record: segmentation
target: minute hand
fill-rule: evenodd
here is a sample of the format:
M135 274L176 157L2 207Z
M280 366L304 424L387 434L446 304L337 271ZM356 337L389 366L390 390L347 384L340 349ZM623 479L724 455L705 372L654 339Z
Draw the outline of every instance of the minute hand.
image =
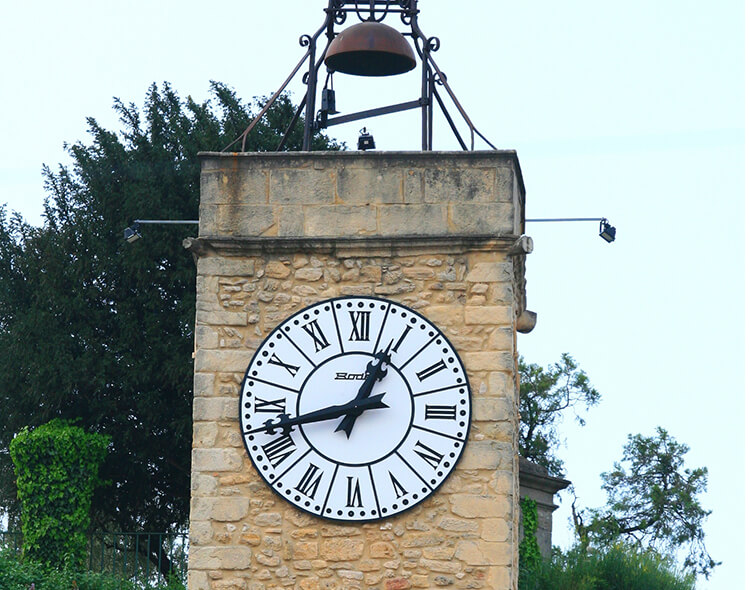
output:
M365 399L370 396L376 382L383 379L387 373L387 369L383 366L391 361L389 353L390 345L387 348L375 354L375 360L367 364L365 380L359 389L354 401ZM341 421L335 431L345 430L344 431L349 439L353 426L357 418L362 412L358 410L347 414Z
M294 417L290 417L284 413L275 420L270 420L266 421L264 426L247 431L243 434L253 434L259 432L265 432L273 435L276 429L280 429L286 433L290 432L292 427L308 423L330 420L349 413L355 410L359 412L371 409L388 408L389 406L382 401L385 393L359 400L355 399L347 403L328 407Z

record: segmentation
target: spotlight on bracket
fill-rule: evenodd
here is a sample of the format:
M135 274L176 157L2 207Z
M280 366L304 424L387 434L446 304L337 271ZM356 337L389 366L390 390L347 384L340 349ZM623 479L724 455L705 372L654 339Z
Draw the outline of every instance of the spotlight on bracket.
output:
M599 234L606 242L610 243L615 240L616 228L609 224L608 220L602 217L600 224Z
M360 135L358 139L358 150L362 151L367 150L375 149L375 144L373 136L367 132L366 128L362 128L360 131Z
M136 241L142 237L139 231L140 227L138 221L131 226L124 230L124 238L128 243L132 243Z
M525 222L581 222L598 221L600 222L599 233L600 237L609 243L614 242L616 231L615 227L610 224L606 218L600 217L588 217L586 218L541 218L525 219Z
M199 225L199 220L156 220L136 219L132 225L124 230L124 239L129 243L133 243L142 237L139 230L141 224L173 225Z

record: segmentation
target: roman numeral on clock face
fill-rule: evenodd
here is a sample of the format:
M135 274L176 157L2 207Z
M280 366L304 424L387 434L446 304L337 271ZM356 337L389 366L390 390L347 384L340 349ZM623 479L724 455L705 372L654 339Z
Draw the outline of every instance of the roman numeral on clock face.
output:
M274 353L269 360L269 363L275 365L282 367L288 371L292 377L295 377L300 367L285 363Z
M418 440L413 451L427 462L433 469L437 469L444 456Z
M426 368L421 371L416 373L417 376L420 381L424 381L426 379L447 368L445 361L441 359L440 361Z
M351 476L347 476L347 502L346 506L349 508L357 507L361 509L363 505L361 495L359 478Z
M323 475L323 473L318 466L311 463L295 488L297 490L312 500L315 497L317 490Z
M352 324L352 331L349 340L352 341L364 341L369 340L370 316L371 311L349 311Z
M425 419L429 420L434 419L439 419L456 420L456 405L448 406L450 405L426 405L425 410Z
M389 470L389 474L394 491L397 499L399 499L404 496L408 493L406 490L391 472Z
M275 468L294 452L297 447L289 435L287 434L279 437L262 446L263 451L271 464Z
M286 399L282 398L274 400L265 400L258 397L255 401L254 412L275 413L281 413L285 411L285 405Z
M315 347L315 352L322 350L330 345L322 331L316 319L302 326L302 327L313 339Z
M399 339L396 343L391 349L394 353L398 352L399 348L405 339L408 333L412 330L412 326L407 325L404 330Z

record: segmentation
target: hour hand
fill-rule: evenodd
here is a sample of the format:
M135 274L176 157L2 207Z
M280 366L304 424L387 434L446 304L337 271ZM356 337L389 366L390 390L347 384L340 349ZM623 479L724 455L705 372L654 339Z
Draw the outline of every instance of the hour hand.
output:
M330 420L348 414L353 411L361 413L366 410L390 407L382 399L385 393L368 398L359 400L355 399L345 404L336 405L293 417L283 414L279 415L275 420L267 420L263 426L245 432L246 435L263 432L272 436L278 428L285 434L289 434L294 426L315 422Z

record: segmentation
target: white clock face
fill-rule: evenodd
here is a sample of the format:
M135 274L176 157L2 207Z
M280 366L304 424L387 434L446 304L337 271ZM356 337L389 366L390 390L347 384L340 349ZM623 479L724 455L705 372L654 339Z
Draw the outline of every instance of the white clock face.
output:
M454 469L467 440L471 414L471 401L468 379L457 353L439 329L422 316L400 304L372 297L349 297L326 300L302 310L276 327L261 344L248 367L240 399L240 421L245 447L260 475L280 496L306 512L334 520L365 521L388 517L413 507L433 493Z

